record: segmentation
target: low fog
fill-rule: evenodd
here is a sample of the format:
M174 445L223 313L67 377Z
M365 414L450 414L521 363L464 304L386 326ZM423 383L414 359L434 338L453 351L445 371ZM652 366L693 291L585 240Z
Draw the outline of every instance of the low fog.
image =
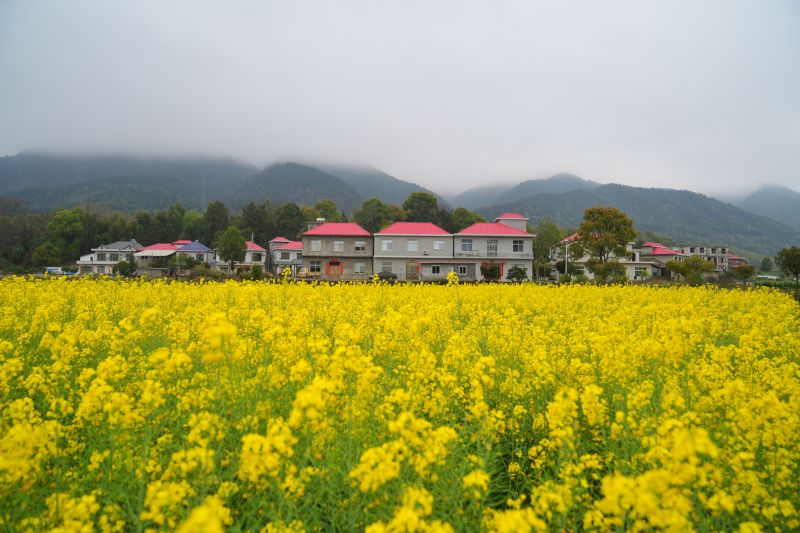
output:
M703 192L741 191L767 181L800 190L800 4L791 1L555 2L370 1L304 2L94 1L40 2L0 1L0 156L27 150L229 156L259 165L278 160L321 161L371 166L442 192L456 192L475 185L547 176L563 170L602 182L691 189Z

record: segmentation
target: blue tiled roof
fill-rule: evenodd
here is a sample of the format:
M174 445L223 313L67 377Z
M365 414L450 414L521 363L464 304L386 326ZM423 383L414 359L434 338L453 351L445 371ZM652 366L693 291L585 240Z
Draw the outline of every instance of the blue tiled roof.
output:
M184 245L178 248L178 252L211 252L213 251L203 244L195 240L194 242Z

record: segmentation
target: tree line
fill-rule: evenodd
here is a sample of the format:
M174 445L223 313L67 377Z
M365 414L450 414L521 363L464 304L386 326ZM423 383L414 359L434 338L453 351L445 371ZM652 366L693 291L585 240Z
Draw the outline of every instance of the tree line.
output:
M203 212L185 208L177 202L167 209L129 213L94 211L89 207L56 210L48 214L26 212L19 201L0 199L0 247L0 270L21 272L46 266L74 264L80 255L89 253L92 248L115 241L134 239L145 245L182 239L196 240L215 247L225 231L233 228L245 238L264 245L277 235L297 240L310 223L321 217L330 222L356 222L370 232L375 232L396 221L419 221L434 222L449 232L456 232L476 222L484 221L483 217L464 208L449 209L440 205L436 197L430 193L414 192L400 206L386 203L376 198L369 199L350 216L340 210L332 200L324 199L311 206L302 206L292 202L276 205L269 201L248 203L240 210L234 211L221 201L211 201ZM239 239L229 230L222 245Z

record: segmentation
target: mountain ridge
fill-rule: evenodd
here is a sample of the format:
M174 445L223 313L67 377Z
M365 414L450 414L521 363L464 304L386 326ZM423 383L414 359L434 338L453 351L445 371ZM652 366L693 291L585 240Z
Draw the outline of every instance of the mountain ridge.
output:
M766 255L772 256L781 248L800 241L800 232L767 217L756 214L696 192L663 188L645 188L614 184L607 184L591 189L577 190L554 194L545 193L503 204L481 208L478 212L487 217L493 217L504 211L520 211L530 217L532 226L545 217L553 218L559 225L577 227L586 208L600 205L620 208L632 218L636 229L670 236L677 243L694 244L725 245L754 260Z
M762 186L745 197L735 202L734 205L757 214L763 215L783 223L795 229L800 231L800 192L780 185L769 184Z

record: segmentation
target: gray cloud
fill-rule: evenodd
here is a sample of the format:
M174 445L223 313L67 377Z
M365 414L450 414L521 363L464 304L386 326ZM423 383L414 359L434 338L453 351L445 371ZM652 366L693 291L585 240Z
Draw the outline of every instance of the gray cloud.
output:
M793 1L564 2L350 1L289 2L107 1L38 2L6 0L0 8L0 153L37 149L173 154L231 155L258 164L286 158L368 164L441 191L456 191L482 183L545 176L563 170L601 181L713 191L746 189L764 181L800 188L800 7Z

